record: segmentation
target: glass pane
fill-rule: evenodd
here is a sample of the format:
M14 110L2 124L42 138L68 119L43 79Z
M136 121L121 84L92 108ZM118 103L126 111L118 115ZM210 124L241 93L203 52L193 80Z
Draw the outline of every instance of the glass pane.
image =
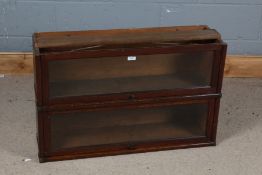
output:
M68 148L84 146L88 146L108 144L133 142L162 140L176 138L183 138L205 136L207 115L208 108L207 104L191 104L187 105L180 105L165 107L131 109L120 109L112 111L80 112L65 114L58 114L51 116L51 146L52 150L58 150L62 148Z
M169 54L147 55L136 56L136 60L128 60L128 56L118 57L93 58L81 59L63 60L49 61L49 81L50 97L80 96L83 95L109 94L114 93L159 90L182 88L203 87L210 85L213 57L213 52L191 52L193 53L179 54Z

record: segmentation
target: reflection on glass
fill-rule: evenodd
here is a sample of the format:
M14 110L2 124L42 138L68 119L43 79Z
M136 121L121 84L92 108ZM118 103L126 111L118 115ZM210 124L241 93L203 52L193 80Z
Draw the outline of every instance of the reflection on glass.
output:
M212 68L213 58L213 52L191 52L193 53L179 54L169 54L147 55L136 56L136 60L130 61L129 62L128 57L116 57L94 58L63 60L49 61L49 81L50 97L52 98L56 97L77 96L85 95L106 94L126 92L131 92L157 90L184 88L203 87L210 86Z
M52 150L55 150L63 148L67 148L98 145L120 143L163 140L168 139L196 137L205 136L207 115L208 108L206 104L189 104L185 105L180 105L164 107L131 109L120 109L112 111L79 112L64 114L59 114L51 116L51 144Z

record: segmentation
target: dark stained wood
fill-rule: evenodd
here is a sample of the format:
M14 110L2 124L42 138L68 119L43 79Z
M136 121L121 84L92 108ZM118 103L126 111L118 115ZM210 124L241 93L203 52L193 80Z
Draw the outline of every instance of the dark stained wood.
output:
M38 128L36 136L37 138L38 148L39 152L38 156L41 157L46 156L44 155L45 151L45 147L44 149L45 142L44 131L45 133L44 126L44 113L37 113L37 117L36 122Z
M69 111L94 111L106 109L128 108L136 108L143 107L158 106L158 103L177 104L186 104L196 102L201 102L206 99L210 99L219 98L221 97L221 94L213 94L209 93L211 94L195 95L185 95L165 97L147 98L142 98L138 100L134 99L115 100L99 101L79 102L67 104L56 104L48 106L43 106L38 110L41 111L47 111L51 113L51 114L55 114L57 112L65 112L65 113Z
M36 104L39 106L43 104L42 101L43 101L42 94L42 74L41 69L42 71L41 64L41 59L38 53L39 53L39 49L35 47L33 47L33 57L34 73L34 86L36 98ZM33 44L35 41L33 36Z
M222 41L219 33L207 26L180 26L178 27L168 27L137 29L122 29L91 31L57 32L36 33L33 37L34 55L35 89L36 94L39 158L41 162L132 153L215 145L222 83L226 51L226 44ZM193 111L195 116L191 116L185 122L184 128L179 128L179 122L171 119L177 116L186 116L185 111L177 112L170 110L179 106L187 107L195 104L205 104L208 108L203 108L205 116L197 107L192 110L188 107L188 112ZM128 56L137 56L138 60L132 65L125 61ZM65 140L66 146L60 146L64 142L55 142L54 137L51 133L55 134L58 140L69 139ZM110 142L107 137L115 135L116 142ZM128 133L133 132L132 139L127 140ZM148 133L152 133L156 139L149 137ZM65 127L68 133L63 136ZM57 149L53 149L52 145L57 145ZM156 109L163 112L152 112ZM83 123L79 122L83 118Z
M216 91L221 91L222 87L223 78L224 72L225 63L227 50L227 45L226 43L222 43L222 49L220 53L221 55L220 54L221 59L220 60L220 64L219 69L220 67L219 71L218 84L218 90Z
M109 57L113 57L137 55L149 55L160 54L179 53L200 52L204 51L208 52L209 51L216 51L216 50L220 51L222 47L223 46L219 43L213 43L205 44L207 43L200 44L196 44L192 43L194 44L186 44L178 45L174 44L155 46L151 46L135 48L122 48L108 49L86 50L81 50L65 51L51 52L47 53L41 52L41 56L44 60L48 61L55 60L67 60L87 58L94 58Z
M201 139L189 139L185 141L180 141L178 140L166 142L163 142L156 144L149 143L147 144L135 146L129 146L126 150L121 147L114 146L113 150L112 148L108 148L102 151L95 151L91 152L85 151L80 152L74 151L70 153L60 152L63 154L51 156L47 156L39 157L39 159L40 163L56 161L67 160L77 159L84 158L88 158L106 156L111 156L124 154L139 153L149 152L156 151L160 151L177 149L181 149L198 147L211 146L215 146L216 144L212 141L208 139L204 138L199 138Z
M216 145L217 128L218 122L219 109L220 105L220 100L219 98L215 100L213 111L214 113L213 122L212 126L213 124L211 135L211 137L210 137L213 143L214 142Z

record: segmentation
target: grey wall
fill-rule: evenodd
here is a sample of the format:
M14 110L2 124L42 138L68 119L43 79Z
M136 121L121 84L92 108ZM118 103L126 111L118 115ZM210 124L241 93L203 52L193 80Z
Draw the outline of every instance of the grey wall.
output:
M0 0L0 51L31 51L31 36L33 32L46 31L75 30L100 29L123 28L146 27L180 25L207 24L221 32L223 37L229 43L229 52L232 54L262 54L262 0L142 0L62 0Z

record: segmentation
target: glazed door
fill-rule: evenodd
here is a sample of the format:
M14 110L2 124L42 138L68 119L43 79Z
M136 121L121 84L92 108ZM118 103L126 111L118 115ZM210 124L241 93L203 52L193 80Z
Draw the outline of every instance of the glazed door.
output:
M168 96L177 94L181 95L193 94L207 93L214 92L217 86L218 68L214 66L219 60L218 51L211 50L209 51L192 51L177 53L169 53L173 50L169 50L168 53L160 54L152 54L148 53L144 54L128 53L133 55L98 57L85 57L77 59L51 59L45 62L46 78L44 84L47 90L44 96L46 103L55 104L69 102L79 102L79 97L86 100L94 101L97 97L101 100L107 100L114 96L122 100L128 99L130 94L136 98L142 98L152 95L152 97L163 96Z
M211 127L212 115L210 108L212 108L213 102L205 101L185 104L158 104L158 106L150 107L126 108L127 107L116 109L107 109L99 111L73 112L63 113L55 113L49 114L48 121L50 127L45 127L50 129L47 143L49 143L49 152L58 153L61 151L68 151L77 149L100 148L114 147L116 145L121 145L123 149L133 144L166 142L167 141L188 139L207 138L210 133L209 128Z

